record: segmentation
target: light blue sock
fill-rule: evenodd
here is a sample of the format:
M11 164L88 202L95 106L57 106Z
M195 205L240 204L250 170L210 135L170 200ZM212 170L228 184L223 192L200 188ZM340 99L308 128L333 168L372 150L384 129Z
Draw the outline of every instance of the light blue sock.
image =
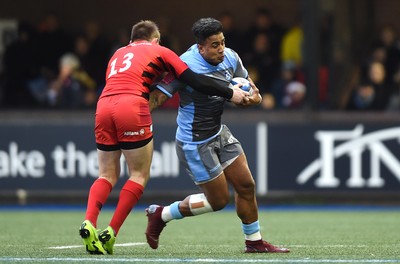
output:
M175 202L174 203L170 205L170 212L173 219L182 219L184 216L180 213L179 208L179 203L181 202L177 201Z
M259 222L258 220L250 224L243 224L242 222L242 229L245 236L245 239L248 240L255 241L260 240L262 239L260 231L260 227Z
M246 224L242 223L242 229L244 234L246 235L250 235L255 233L259 231L260 229L259 221L258 220L250 224Z

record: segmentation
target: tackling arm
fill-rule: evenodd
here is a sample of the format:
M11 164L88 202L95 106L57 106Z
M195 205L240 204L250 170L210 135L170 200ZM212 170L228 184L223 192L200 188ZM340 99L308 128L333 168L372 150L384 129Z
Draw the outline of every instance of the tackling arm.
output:
M158 89L156 89L150 93L149 102L150 112L157 108L170 98Z
M241 84L234 85L232 89L227 86L222 85L215 81L211 78L194 72L188 68L179 76L179 79L191 86L194 89L200 92L210 95L214 95L223 97L229 99L231 102L239 104L248 101L248 93L240 89Z
M178 79L184 82L190 86L194 89L200 92L210 95L214 95L223 97L229 99L231 99L233 95L233 90L225 86L221 85L210 78L196 73L192 71L192 70L188 68L180 75Z

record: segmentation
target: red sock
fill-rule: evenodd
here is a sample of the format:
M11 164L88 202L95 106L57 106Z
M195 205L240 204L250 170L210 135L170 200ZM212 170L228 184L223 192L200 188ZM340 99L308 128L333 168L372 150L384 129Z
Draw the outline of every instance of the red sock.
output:
M136 204L140 198L143 193L144 187L138 183L128 180L127 181L120 192L120 194L117 206L113 216L109 225L112 227L116 236L118 233L120 228L132 209Z
M90 221L96 228L97 224L97 220L100 212L110 193L112 189L112 187L111 183L107 180L103 178L98 178L92 185L90 189L89 194L85 219Z

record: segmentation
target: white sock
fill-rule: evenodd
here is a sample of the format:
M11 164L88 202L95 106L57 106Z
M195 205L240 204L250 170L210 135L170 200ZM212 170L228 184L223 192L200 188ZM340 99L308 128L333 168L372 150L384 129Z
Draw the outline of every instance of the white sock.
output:
M257 232L249 235L245 235L245 239L247 240L254 241L260 240L262 239L261 234L259 231Z
M174 219L182 219L184 216L180 213L179 209L179 205L180 201L177 201L171 204L172 205L166 206L164 207L162 213L161 212L161 217L164 222L168 222Z
M165 206L162 211L161 217L164 222L168 222L172 220L172 218L173 220L172 215L170 211L170 206Z

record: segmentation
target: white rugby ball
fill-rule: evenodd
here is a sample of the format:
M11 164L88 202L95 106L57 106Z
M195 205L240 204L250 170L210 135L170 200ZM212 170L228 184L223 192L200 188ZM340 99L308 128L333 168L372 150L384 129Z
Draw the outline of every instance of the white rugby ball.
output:
M235 77L231 80L231 84L234 85L238 84L242 84L241 89L247 92L249 92L250 97L251 96L253 92L253 90L250 83L246 78L240 77Z

